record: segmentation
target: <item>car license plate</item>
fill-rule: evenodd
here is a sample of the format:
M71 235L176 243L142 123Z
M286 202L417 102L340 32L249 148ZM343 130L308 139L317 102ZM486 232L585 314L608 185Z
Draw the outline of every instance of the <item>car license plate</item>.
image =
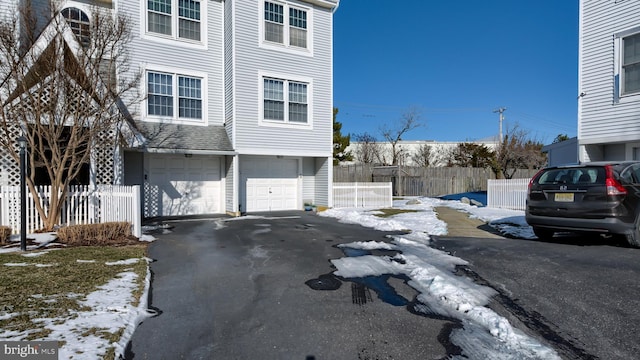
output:
M555 193L555 201L558 202L573 202L574 200L574 193Z

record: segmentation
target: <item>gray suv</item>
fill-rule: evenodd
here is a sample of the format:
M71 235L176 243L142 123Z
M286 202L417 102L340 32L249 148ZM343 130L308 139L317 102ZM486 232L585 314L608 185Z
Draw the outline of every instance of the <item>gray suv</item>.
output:
M596 162L544 168L530 180L527 199L525 218L538 238L547 239L553 237L554 233L564 231L622 235L631 246L640 247L640 162Z

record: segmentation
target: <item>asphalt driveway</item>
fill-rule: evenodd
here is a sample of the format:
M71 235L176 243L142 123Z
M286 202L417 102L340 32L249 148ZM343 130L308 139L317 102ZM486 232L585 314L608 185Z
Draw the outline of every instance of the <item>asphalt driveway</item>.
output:
M150 245L149 256L156 261L150 264L153 275L150 305L158 311L158 316L145 320L135 332L127 353L127 359L439 359L456 352L456 348L449 345L448 334L457 324L450 320L429 318L411 313L410 306L396 306L379 299L375 293L362 285L336 279L329 275L334 271L329 260L346 256L334 245L356 241L385 241L388 233L376 231L356 225L345 224L307 212L265 214L261 217L247 217L226 221L222 219L175 222L171 233L157 236L158 240ZM391 278L388 283L404 298L412 300L417 294L400 279ZM324 286L333 290L315 290L306 283L316 288Z

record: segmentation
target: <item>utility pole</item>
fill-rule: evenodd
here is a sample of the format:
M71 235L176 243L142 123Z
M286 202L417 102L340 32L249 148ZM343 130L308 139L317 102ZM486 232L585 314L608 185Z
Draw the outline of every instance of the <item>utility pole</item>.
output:
M505 107L501 107L493 111L493 113L499 113L499 143L502 143L503 139L503 135L502 126L504 118L503 112L507 110L507 108Z

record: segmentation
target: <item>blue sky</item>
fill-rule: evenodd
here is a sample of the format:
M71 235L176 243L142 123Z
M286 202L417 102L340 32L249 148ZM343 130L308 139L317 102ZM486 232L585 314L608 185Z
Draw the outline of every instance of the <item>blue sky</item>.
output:
M503 130L516 125L528 131L532 138L549 144L558 134L577 135L577 118L578 0L543 0L531 1L509 0L405 0L401 1L361 0L342 0L334 16L334 106L340 109L337 119L343 124L342 134L358 134L367 132L379 138L379 127L384 124L392 125L411 108L419 108L425 125L404 136L404 140L462 141L481 139L497 135L499 127L498 114L492 111L500 107L506 107Z

